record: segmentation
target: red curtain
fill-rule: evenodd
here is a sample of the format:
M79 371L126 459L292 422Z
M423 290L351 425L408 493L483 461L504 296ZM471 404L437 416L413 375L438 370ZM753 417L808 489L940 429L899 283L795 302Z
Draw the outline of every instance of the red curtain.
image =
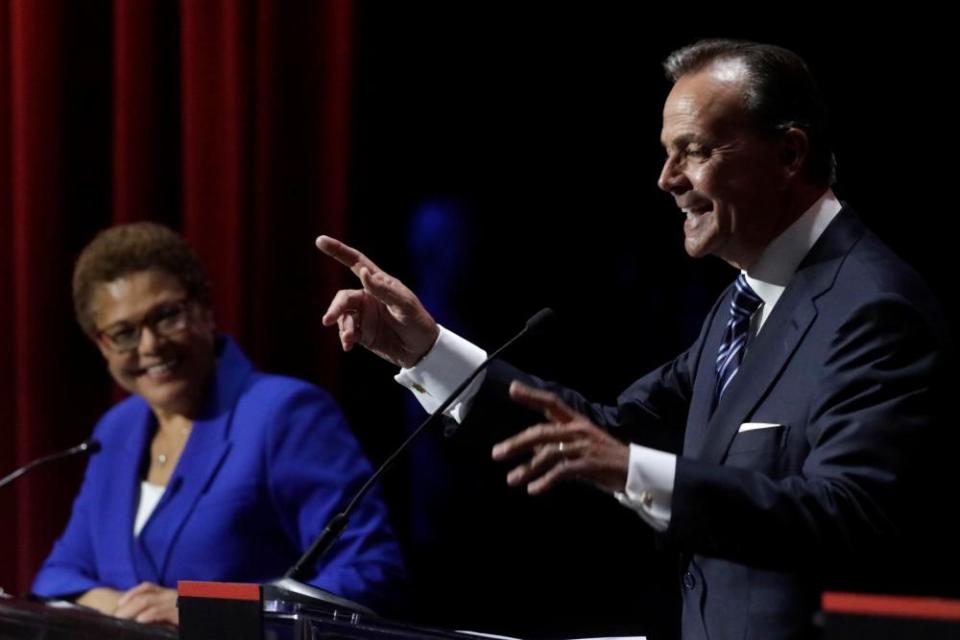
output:
M0 476L32 459L83 440L114 395L103 365L72 320L69 279L74 258L96 231L115 223L153 218L182 231L201 254L212 276L218 326L236 336L258 365L335 387L335 342L319 330L319 318L342 274L325 266L311 245L318 232L342 235L345 228L353 14L350 0L275 2L267 0L0 0L0 381ZM66 520L84 463L75 461L37 472L0 492L0 588L22 593Z

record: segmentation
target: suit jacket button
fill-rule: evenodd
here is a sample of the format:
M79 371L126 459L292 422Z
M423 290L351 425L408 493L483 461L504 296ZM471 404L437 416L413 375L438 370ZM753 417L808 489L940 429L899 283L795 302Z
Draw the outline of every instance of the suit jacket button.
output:
M696 585L696 581L695 576L690 572L688 571L684 573L682 578L682 582L685 589L689 590L693 590Z

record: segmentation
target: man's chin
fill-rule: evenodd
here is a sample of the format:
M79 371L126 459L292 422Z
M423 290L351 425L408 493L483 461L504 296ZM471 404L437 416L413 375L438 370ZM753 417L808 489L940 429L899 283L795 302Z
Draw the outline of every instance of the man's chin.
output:
M685 238L684 245L685 251L690 258L702 258L710 254L710 252L707 245L694 239Z

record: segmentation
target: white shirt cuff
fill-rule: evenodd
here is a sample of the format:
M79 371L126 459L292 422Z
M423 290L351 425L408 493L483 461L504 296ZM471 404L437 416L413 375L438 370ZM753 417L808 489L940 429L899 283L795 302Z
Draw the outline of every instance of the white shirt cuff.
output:
M669 526L671 515L671 503L676 471L676 455L631 443L627 482L624 492L615 492L615 496L620 503L634 510L653 528L658 531L665 531Z
M434 413L439 407L453 392L486 358L487 354L484 350L454 333L440 326L439 336L430 351L413 367L403 369L393 378L399 383L412 391L419 402L428 413ZM462 422L468 413L474 397L485 379L485 371L480 374L444 413L458 422Z

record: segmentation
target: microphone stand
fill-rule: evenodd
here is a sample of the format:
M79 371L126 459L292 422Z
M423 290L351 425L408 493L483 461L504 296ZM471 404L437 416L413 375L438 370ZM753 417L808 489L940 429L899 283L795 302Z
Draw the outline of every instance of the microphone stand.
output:
M544 308L529 319L523 329L485 359L445 400L380 466L364 484L344 510L335 515L310 547L282 578L264 584L264 600L270 595L273 599L282 599L288 593L295 601L308 603L311 598L340 607L346 607L356 612L372 614L370 610L360 605L325 591L300 582L318 559L328 552L347 525L354 509L386 471L392 468L396 461L425 430L438 421L442 415L488 365L504 351L529 333L538 329L555 315L550 308Z

